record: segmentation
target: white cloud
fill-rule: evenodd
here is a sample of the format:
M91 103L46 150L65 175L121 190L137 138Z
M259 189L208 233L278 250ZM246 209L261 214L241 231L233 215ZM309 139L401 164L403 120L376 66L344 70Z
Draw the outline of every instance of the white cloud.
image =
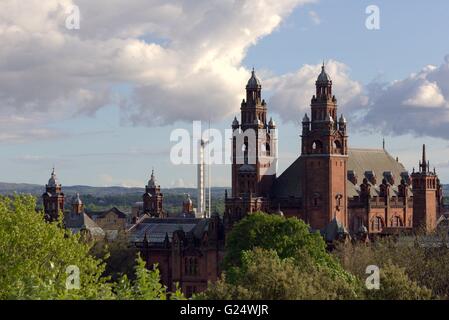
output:
M241 64L248 48L261 38L271 33L296 6L314 0L264 0L260 1L214 0L193 1L139 0L30 0L25 2L16 0L2 0L0 4L0 88L0 119L12 114L27 119L37 126L59 119L84 114L93 114L100 108L111 103L119 103L125 118L135 124L168 124L179 120L206 119L210 116L217 121L237 110L242 92L241 84L247 80L248 73ZM80 31L65 29L66 11L73 4L79 5L81 15ZM131 95L120 95L113 89L123 83L133 88Z
M407 134L422 135L449 139L449 55L441 66L427 66L418 72L410 75L404 79L385 84L373 83L368 86L370 102L363 117L361 117L358 126L367 129L381 131L385 134L400 135Z
M409 106L422 107L439 107L444 105L445 99L440 90L438 86L435 82L431 83L425 80L420 86L416 88L414 93L412 93L412 97L404 101L403 105Z
M301 121L305 113L310 113L310 102L312 97L315 93L315 82L321 70L321 64L312 65L306 64L295 72L270 78L263 82L264 87L273 92L269 102L269 109L279 114L283 121ZM326 64L326 70L333 82L333 91L337 98L340 112L342 112L349 115L352 111L357 110L368 102L363 93L363 85L351 79L349 75L349 68L343 63L331 60Z

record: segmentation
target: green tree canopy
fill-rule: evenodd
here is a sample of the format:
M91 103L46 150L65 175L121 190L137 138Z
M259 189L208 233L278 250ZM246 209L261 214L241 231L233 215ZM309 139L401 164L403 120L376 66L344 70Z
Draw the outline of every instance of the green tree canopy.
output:
M35 211L36 201L32 196L16 196L12 199L0 196L0 299L141 299L165 299L169 296L165 287L160 284L158 269L148 271L143 260L138 257L136 261L135 280L131 282L126 276L121 277L118 283L113 283L109 277L103 276L105 269L104 259L96 258L90 254L92 244L81 240L79 235L75 235L61 227L61 221L53 223L45 222L43 213ZM68 266L76 266L79 270L79 289L74 288L69 276L73 275ZM182 298L182 294L178 291L170 295L174 298Z
M240 266L243 252L259 247L275 251L280 258L284 258L295 257L298 251L305 250L308 254L318 265L331 267L342 274L343 270L335 259L326 252L326 245L321 235L317 232L311 233L309 226L302 221L296 218L286 218L275 215L271 215L261 212L257 212L249 215L236 224L231 231L227 239L226 246L226 253L224 259L224 269L229 271L234 266Z
M208 290L196 297L202 299L230 299L269 300L285 300L316 299L320 300L337 299L357 299L362 291L359 283L351 283L334 275L329 268L317 265L309 253L303 250L296 253L294 258L281 259L275 251L257 248L253 250L243 252L241 265L233 269L234 276L227 279L226 274L217 282L209 285Z

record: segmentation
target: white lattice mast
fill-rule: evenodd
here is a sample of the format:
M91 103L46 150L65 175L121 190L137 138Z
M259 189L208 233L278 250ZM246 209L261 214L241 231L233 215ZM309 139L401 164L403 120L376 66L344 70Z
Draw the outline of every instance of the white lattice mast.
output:
M200 143L199 154L198 170L197 175L198 175L197 180L197 196L198 208L199 214L204 215L205 209L205 187L204 182L205 174L204 165L205 167L204 160L204 151L205 143L202 139Z
M208 190L209 188L208 193L208 216L206 217L210 218L211 216L211 166L210 151L208 146ZM208 139L207 143L211 142L210 141L210 119L209 121Z

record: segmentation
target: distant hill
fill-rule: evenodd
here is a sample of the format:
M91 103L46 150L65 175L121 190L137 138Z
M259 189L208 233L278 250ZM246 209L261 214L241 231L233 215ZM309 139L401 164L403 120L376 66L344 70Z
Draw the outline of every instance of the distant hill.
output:
M69 205L71 198L79 193L84 204L87 210L95 211L108 209L115 206L121 210L129 212L132 205L136 202L142 201L142 196L144 192L144 188L130 188L114 186L112 187L97 187L77 185L78 186L63 186L63 191L67 199L66 204ZM181 211L182 203L185 198L185 194L190 194L191 198L196 206L196 197L197 193L195 188L168 188L160 190L164 196L164 209L172 213ZM26 194L30 194L36 197L38 207L42 206L42 201L41 196L45 190L45 186L36 184L14 183L4 183L0 182L0 195ZM212 209L222 213L224 210L224 197L226 188L222 187L212 187L211 191Z
M101 197L106 196L129 195L136 194L140 195L144 193L144 188L132 188L116 186L106 187L97 187L78 185L73 186L63 186L64 193L69 196L78 193L86 195L91 195ZM11 195L15 193L24 194L29 194L39 196L45 191L45 186L36 184L16 183L6 183L0 182L0 194L5 195ZM168 195L172 194L177 195L181 195L188 193L194 198L196 194L196 188L162 188L161 190L164 194ZM212 196L223 196L226 188L222 187L211 187Z
M78 185L73 186L63 186L64 193L67 195L74 195L78 193L86 195L91 195L100 197L104 196L127 195L138 194L140 195L144 192L144 188L132 188L116 186L106 187L97 187ZM0 182L0 194L5 195L10 195L15 193L26 194L30 194L39 196L43 193L45 188L44 185L20 183L8 183ZM182 195L186 193L190 194L192 198L196 196L196 188L163 188L162 191L165 194ZM231 188L219 187L212 187L211 189L213 197L224 197L225 188L231 191ZM444 191L449 195L449 183L443 186Z

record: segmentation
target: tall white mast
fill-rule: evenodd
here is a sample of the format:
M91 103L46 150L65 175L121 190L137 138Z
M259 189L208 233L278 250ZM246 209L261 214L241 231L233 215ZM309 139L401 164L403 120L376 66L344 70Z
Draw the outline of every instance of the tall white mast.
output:
M211 168L210 151L208 146L208 190L209 194L208 195L208 218L212 217L211 216ZM208 144L210 141L210 121L209 119L209 123L208 140Z
M197 177L197 193L198 213L203 216L205 211L205 204L204 183L204 148L205 144L204 140L201 140L200 143L199 153L199 157Z

